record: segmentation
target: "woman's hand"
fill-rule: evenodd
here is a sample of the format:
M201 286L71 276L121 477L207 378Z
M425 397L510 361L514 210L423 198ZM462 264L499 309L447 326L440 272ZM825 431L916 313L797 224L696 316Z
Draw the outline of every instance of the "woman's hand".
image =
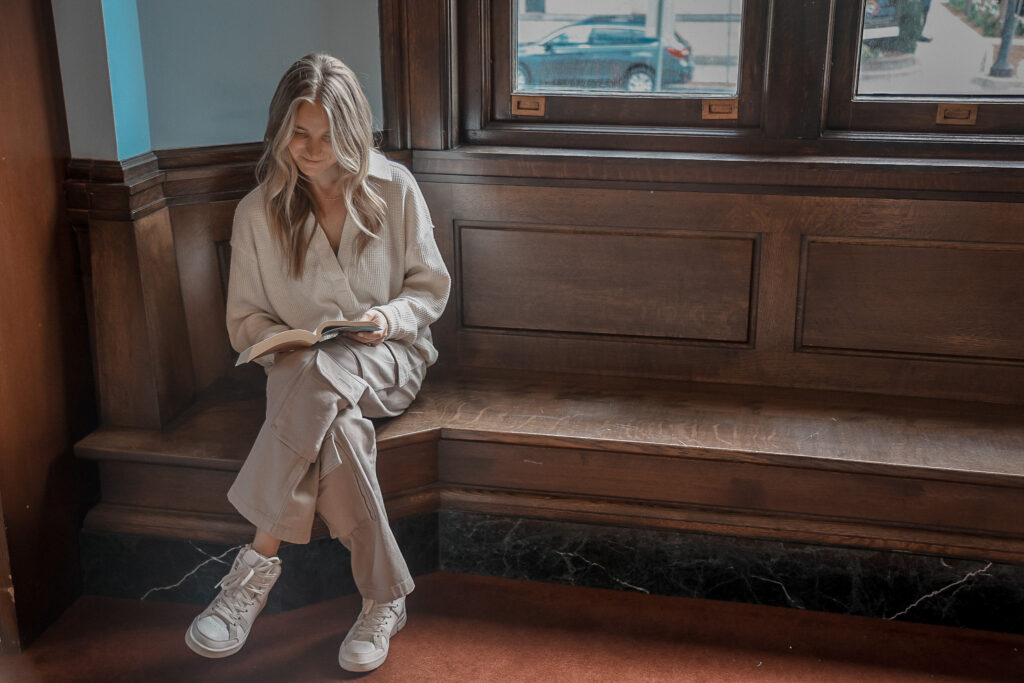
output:
M348 337L358 342L373 346L379 345L386 339L389 331L389 326L386 318L379 311L373 310L369 310L356 322L368 321L380 327L380 330L376 332L352 332L346 333Z

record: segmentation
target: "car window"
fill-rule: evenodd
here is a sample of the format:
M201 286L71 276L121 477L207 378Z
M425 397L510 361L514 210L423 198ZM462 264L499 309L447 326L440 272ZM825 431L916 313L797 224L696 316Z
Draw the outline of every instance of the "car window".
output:
M589 41L593 44L619 44L649 42L654 41L653 37L649 38L645 35L644 31L640 29L622 28L594 28Z
M584 26L571 26L562 31L555 34L545 42L555 45L574 45L587 43L591 32L591 28Z

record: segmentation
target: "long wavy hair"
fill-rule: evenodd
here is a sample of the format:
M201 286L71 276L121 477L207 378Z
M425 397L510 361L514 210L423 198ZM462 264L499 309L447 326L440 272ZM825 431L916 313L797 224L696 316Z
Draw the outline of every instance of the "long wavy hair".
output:
M366 98L353 71L338 59L323 53L310 53L292 64L281 79L271 102L263 152L256 169L258 181L264 188L265 208L271 230L279 240L289 262L291 275L301 277L313 231L303 229L310 214L319 215L319 209L308 180L297 168L288 150L294 127L295 115L301 102L323 106L330 124L330 140L334 155L343 170L343 194L345 208L360 230L354 246L358 256L373 239L378 239L384 225L386 210L385 203L368 176L373 141L372 114Z

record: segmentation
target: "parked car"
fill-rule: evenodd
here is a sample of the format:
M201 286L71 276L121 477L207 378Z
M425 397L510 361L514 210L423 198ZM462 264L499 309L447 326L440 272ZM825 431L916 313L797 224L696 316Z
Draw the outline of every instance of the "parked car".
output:
M652 92L656 89L659 51L663 49L661 89L668 89L691 82L694 70L689 44L677 34L663 46L658 37L648 35L642 14L627 17L597 16L563 27L536 41L520 44L517 52L516 90L524 90L533 87L564 87L572 89L617 89L635 92Z

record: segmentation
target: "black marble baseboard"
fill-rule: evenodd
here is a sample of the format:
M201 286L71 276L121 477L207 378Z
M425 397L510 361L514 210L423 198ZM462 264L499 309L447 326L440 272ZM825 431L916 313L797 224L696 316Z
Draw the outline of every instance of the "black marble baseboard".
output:
M1024 567L904 553L819 546L668 531L634 529L492 516L456 510L440 513L441 570L707 599L733 601L1024 634Z
M82 532L80 539L83 594L182 602L204 605L210 602L218 592L216 585L229 569L239 546L186 540L90 532ZM282 574L269 597L266 609L272 611L292 609L356 592L350 566L350 555L341 542L323 536L303 545L283 544L278 554L282 561ZM439 568L438 521L436 512L392 521L392 528L413 576L434 572Z
M1001 564L886 551L873 551L659 530L648 530L496 516L460 511L446 511L392 521L394 532L414 576L438 570L707 599L732 601L1024 634L1024 566ZM84 593L89 594L206 604L217 594L215 587L237 552L222 544L83 532L81 542ZM267 610L287 610L355 592L347 550L333 539L319 538L306 545L283 545L280 552L284 571L269 600ZM224 554L221 563L209 559Z

